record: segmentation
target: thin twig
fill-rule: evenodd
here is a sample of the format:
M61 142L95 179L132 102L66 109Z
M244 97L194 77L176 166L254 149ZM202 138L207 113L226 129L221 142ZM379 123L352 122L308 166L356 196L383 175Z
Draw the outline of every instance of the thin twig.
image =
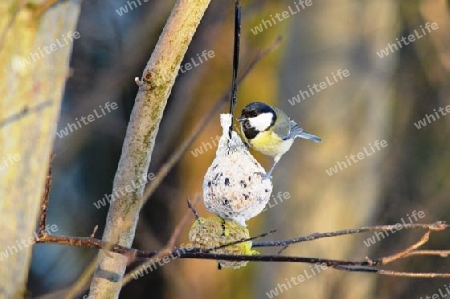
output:
M427 231L418 242L409 247L402 251L387 257L380 259L381 265L385 265L394 261L402 258L413 252L417 249L423 245L428 242L431 231Z
M377 272L381 275L392 276L404 277L415 278L450 278L450 273L424 273L404 272L400 272L389 270L380 270Z
M354 272L362 272L377 273L379 270L377 268L364 266L354 266L340 265L336 265L331 267L337 270L340 270Z
M289 244L284 246L277 252L277 255L279 255L290 246Z
M195 208L195 205L194 207L188 198L187 200L188 208L191 210L196 220L200 217Z
M314 233L306 236L290 239L288 240L276 241L258 242L253 244L253 247L268 247L285 246L291 244L305 242L323 238L333 237L346 235L357 234L368 232L385 231L405 229L426 229L432 231L439 231L444 230L450 227L450 223L443 221L438 221L431 224L421 224L391 225L387 225L364 227L352 229L347 229L338 231L322 233Z
M198 252L187 251L179 256L182 258L187 258L215 260L238 261L268 262L284 262L303 263L314 264L318 263L328 265L326 266L333 267L338 265L351 266L376 266L367 261L349 261L329 259L324 258L306 257L287 256L271 255L243 255L221 254Z
M44 192L42 196L40 208L40 220L38 232L38 237L42 237L48 234L46 230L46 224L47 212L49 201L49 197L52 181L51 177L53 158L54 160L55 155L51 155L49 163L48 172L45 183Z
M93 230L93 231L90 236L91 238L95 238L95 235L98 229L98 225L95 225L94 229Z
M36 240L36 244L52 244L70 246L91 248L102 249L109 247L107 243L99 239L90 237L75 237L71 236L51 235L48 235L41 237ZM136 249L129 248L115 244L111 244L109 250L116 253L125 254L132 250Z
M416 251L408 253L404 258L412 256L420 255L431 256L439 256L443 258L445 258L449 256L450 254L450 250L416 250Z

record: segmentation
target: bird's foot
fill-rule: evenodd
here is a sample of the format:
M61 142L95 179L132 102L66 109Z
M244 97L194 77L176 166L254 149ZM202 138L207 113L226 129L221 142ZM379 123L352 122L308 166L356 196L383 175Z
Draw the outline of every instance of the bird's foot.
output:
M261 172L255 172L260 175L261 175L262 179L264 180L268 179L271 180L273 178L270 172L269 173Z

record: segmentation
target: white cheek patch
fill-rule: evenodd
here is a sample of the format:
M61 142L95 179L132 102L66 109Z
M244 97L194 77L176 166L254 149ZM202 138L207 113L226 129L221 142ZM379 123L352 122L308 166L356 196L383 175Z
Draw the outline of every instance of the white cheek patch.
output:
M248 119L249 122L251 127L255 128L256 130L261 132L267 130L270 126L271 125L273 116L272 113L267 112L265 113L259 114L258 116L251 118Z

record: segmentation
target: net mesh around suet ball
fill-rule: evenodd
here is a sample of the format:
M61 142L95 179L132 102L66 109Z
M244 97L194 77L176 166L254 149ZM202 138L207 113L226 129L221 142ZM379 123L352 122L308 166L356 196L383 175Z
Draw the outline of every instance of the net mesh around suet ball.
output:
M245 221L261 213L269 200L273 187L271 180L263 177L265 170L250 153L247 147L236 132L232 131L230 140L229 131L231 124L231 114L221 114L221 124L223 132L219 142L215 158L205 174L203 186L204 201L206 208L210 211L223 218L234 220L246 227Z

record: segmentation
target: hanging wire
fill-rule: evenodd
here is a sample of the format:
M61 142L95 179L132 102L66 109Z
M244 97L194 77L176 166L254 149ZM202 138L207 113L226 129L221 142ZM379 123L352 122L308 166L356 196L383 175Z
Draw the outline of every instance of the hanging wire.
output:
M231 124L229 130L229 135L231 139L232 128L234 119L234 112L236 104L237 98L237 76L239 64L240 43L241 29L241 8L239 0L235 0L235 20L234 37L233 60L232 86L232 89L230 103L230 113L232 116Z

